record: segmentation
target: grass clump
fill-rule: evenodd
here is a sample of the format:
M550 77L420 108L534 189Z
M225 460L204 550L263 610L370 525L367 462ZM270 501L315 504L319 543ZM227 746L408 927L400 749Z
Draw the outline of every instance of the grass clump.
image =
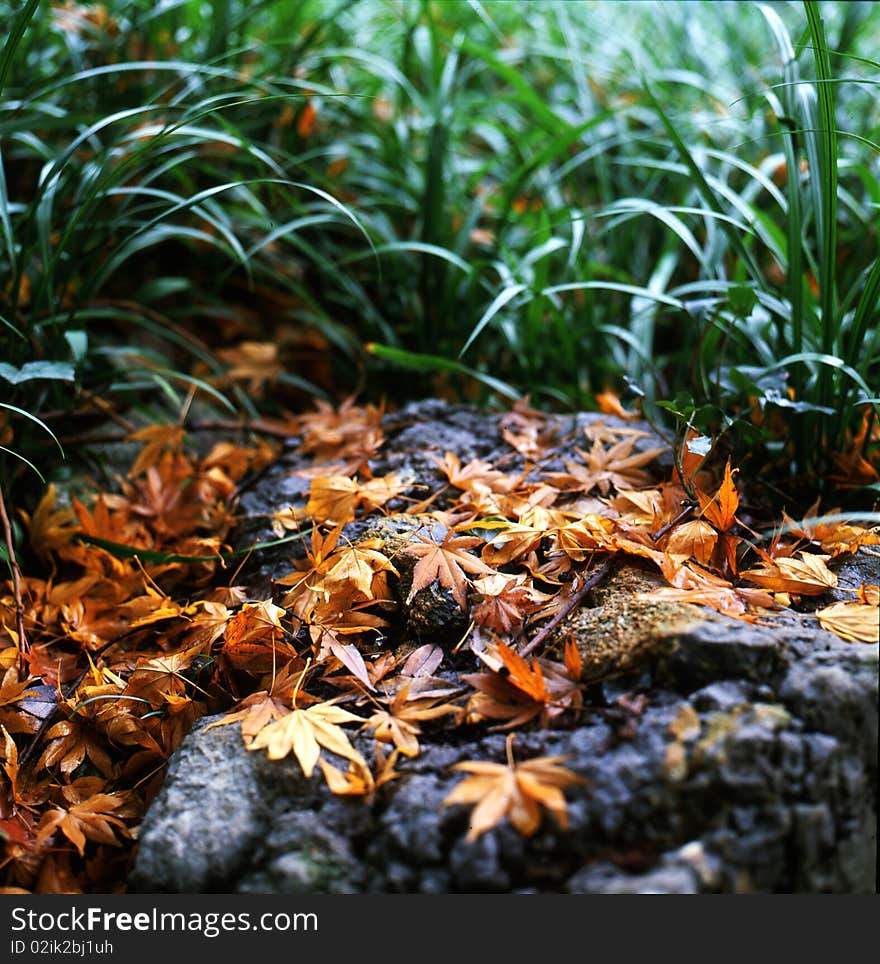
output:
M584 408L606 389L637 396L652 421L710 437L715 447L801 502L832 477L869 493L876 482L877 389L880 360L877 212L879 185L876 36L880 14L872 4L673 4L432 2L218 2L205 14L191 2L2 6L2 19L13 24L0 57L0 313L8 448L31 460L47 457L57 411L83 418L89 405L136 406L147 420L185 410L190 393L203 403L255 414L301 403L305 395L444 393L479 399L528 393L539 406Z

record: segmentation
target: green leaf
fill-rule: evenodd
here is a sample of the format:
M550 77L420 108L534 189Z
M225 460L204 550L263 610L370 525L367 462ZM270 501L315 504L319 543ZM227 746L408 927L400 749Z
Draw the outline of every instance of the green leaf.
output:
M470 368L456 361L444 357L412 352L374 343L370 343L365 346L368 353L382 360L416 371L443 371L476 379L504 396L513 400L519 400L521 396L514 388L502 381L486 374Z
M17 368L4 362L0 362L0 377L13 384L18 384L37 379L51 379L69 381L74 381L74 368L72 364L66 362L48 361L35 361L25 363L21 368Z
M758 298L754 290L750 287L746 285L738 285L729 289L728 294L728 302L731 309L737 318L747 318L758 303Z

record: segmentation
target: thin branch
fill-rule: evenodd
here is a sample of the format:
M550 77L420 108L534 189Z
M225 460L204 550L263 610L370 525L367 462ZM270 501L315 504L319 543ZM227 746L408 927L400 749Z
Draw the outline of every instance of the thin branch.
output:
M665 524L656 532L649 535L654 542L657 542L673 528L689 516L696 509L696 504L692 502L688 502L680 512L670 521Z
M571 594L560 609L540 632L539 631L527 645L520 650L520 656L526 656L532 652L547 639L565 618L582 603L591 590L609 574L613 565L613 558L608 558L601 567L592 573L582 586Z
M248 431L262 435L284 439L295 438L297 433L290 430L261 421L215 420L197 420L184 426L188 431L223 432ZM60 438L62 445L91 444L108 444L129 441L131 433L125 432L118 433L106 433L102 435L91 435L85 433ZM132 432L137 429L133 427Z
M16 618L21 670L25 669L23 655L29 651L29 647L24 626L23 608L21 590L21 575L14 548L11 526L7 511L2 489L0 489L0 520L3 526L5 542L10 566L12 573L13 591L16 613Z

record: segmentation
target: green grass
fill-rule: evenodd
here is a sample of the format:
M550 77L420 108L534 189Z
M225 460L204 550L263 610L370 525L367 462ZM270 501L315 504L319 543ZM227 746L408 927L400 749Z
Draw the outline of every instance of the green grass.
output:
M13 24L0 56L0 330L4 400L44 423L16 415L10 448L39 467L50 462L52 413L74 411L95 395L154 419L183 411L192 390L208 404L255 410L250 396L224 380L217 351L249 338L287 345L279 403L297 402L304 392L388 394L450 390L478 400L529 393L537 405L584 408L606 387L640 396L647 414L680 430L690 423L744 467L778 485L797 476L810 491L829 477L833 455L847 449L880 384L878 209L880 189L877 37L880 13L872 3L752 4L571 2L422 2L415 0L213 2L208 20L187 0L161 5L119 2L54 19L48 5L0 3L0 21ZM331 361L321 378L298 346L311 339Z

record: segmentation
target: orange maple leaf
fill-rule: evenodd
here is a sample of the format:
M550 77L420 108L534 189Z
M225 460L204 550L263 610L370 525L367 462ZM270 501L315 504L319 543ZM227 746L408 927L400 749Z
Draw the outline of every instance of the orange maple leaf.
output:
M352 722L363 724L364 720L335 704L337 700L331 700L303 709L295 708L284 716L265 725L246 747L250 750L267 749L268 759L281 759L293 753L296 757L306 777L311 777L320 756L322 747L339 756L366 765L358 752L351 744L340 724Z
M179 454L182 448L185 431L180 425L150 425L130 435L131 440L144 442L145 444L128 473L128 478L134 478L146 471L149 467L157 465L164 453Z
M436 580L442 587L450 589L453 598L463 611L467 609L466 595L468 584L466 573L492 574L494 570L480 559L467 551L483 542L481 538L459 536L449 533L441 544L420 535L419 541L409 543L403 551L419 560L414 569L412 587L406 600L410 602L417 592L429 586Z
M378 742L391 743L405 756L414 757L419 753L418 736L421 732L419 722L438 718L450 714L458 715L461 711L459 706L443 701L443 697L422 698L410 697L411 682L407 682L397 693L391 701L385 701L387 709L379 707L365 723L364 728L373 730L374 737Z
M807 553L802 551L799 558L789 557L782 557L774 559L765 558L760 567L742 572L741 577L765 588L778 592L788 592L804 595L820 595L837 586L837 577L827 566L825 562L828 556Z
M278 345L274 342L259 342L246 340L233 347L218 350L218 354L221 359L231 365L228 374L229 379L247 382L247 391L252 396L261 397L267 384L272 384L285 369L280 358Z
M50 483L32 515L20 510L29 530L29 540L36 556L44 562L48 561L54 552L70 543L77 529L72 523L76 515L72 508L55 509L57 498L55 486Z
M605 496L613 486L617 489L631 489L651 485L651 477L644 468L665 450L660 447L632 454L638 436L634 435L617 442L606 449L599 438L595 439L589 452L576 447L576 451L583 464L565 461L566 473L547 473L545 477L562 489L588 493L597 488Z
M702 565L707 565L712 558L718 539L718 533L716 529L702 518L685 522L677 526L671 531L665 544L665 550L672 555L680 555L693 558Z
M739 506L739 500L737 490L733 481L730 463L728 459L725 469L724 477L721 485L715 496L710 498L697 489L703 517L707 519L721 532L726 532L736 520L735 514Z
M80 855L84 854L86 839L112 846L121 846L116 834L126 837L131 835L123 820L115 814L128 802L129 793L125 792L111 793L96 793L83 800L73 803L69 808L54 807L45 813L39 823L36 842L39 846L59 830L73 843Z
M476 805L471 815L467 841L472 843L482 834L496 826L506 816L515 829L525 836L532 836L541 824L542 809L552 814L561 828L567 830L567 806L562 790L568 786L588 782L560 765L566 756L540 757L518 764L514 760L512 750L513 733L507 737L507 764L478 761L467 761L454 765L453 769L471 774L455 787L443 802L443 807L458 804Z

